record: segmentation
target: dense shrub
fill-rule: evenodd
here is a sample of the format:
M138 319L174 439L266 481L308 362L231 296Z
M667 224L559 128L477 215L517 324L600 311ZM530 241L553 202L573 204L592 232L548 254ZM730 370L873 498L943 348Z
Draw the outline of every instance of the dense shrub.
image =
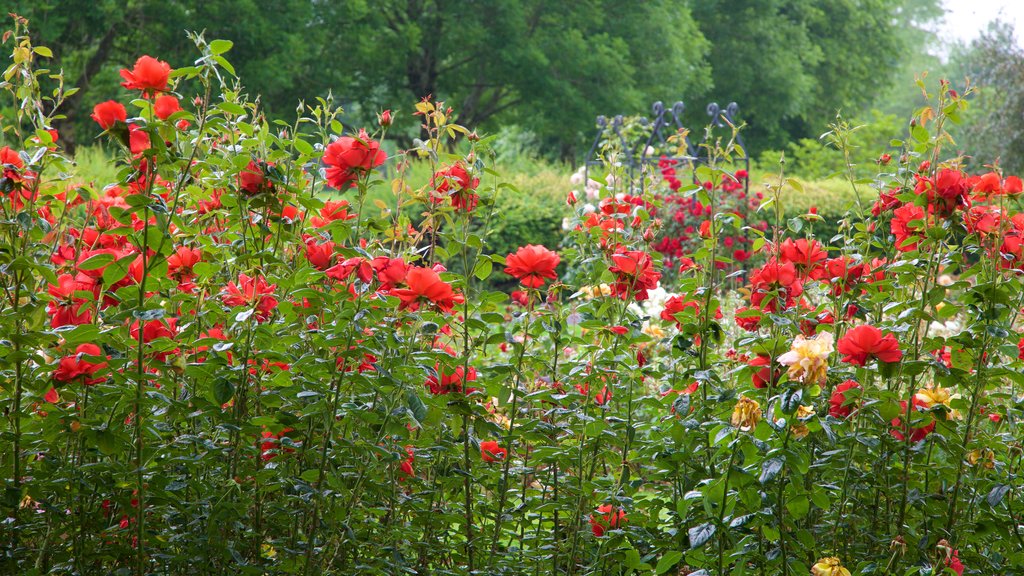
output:
M995 172L968 176L946 151L945 123L967 105L946 85L917 116L903 154L859 190L837 239L824 241L787 215L786 195L802 193L788 181L768 186L757 207L768 226L744 228L758 260L743 277L728 278L723 240L736 232L736 216L718 185L733 178L728 148L700 171L707 225L674 280L666 279L657 241L660 199L615 162L594 171L596 211L575 200L564 241L504 248L487 242L530 233L521 221L502 230L507 205L540 217L547 209L503 185L488 166L489 150L441 103L425 100L414 107L425 136L414 148L387 154L388 113L374 126L344 128L331 101L303 107L293 125L270 125L238 88L225 55L231 43L197 39L198 60L179 69L147 56L122 73L132 106L96 108L97 134L118 151L115 182L80 182L50 126L66 93L47 89L49 51L33 45L19 20L4 87L21 104L3 127L12 145L0 147L0 392L3 489L0 566L4 574L681 574L689 575L1012 574L1024 563L1020 541L1021 385L1024 240L1020 178ZM429 179L413 186L407 158L429 165ZM198 100L172 92L185 81L204 87ZM512 295L487 288L494 276L518 285Z

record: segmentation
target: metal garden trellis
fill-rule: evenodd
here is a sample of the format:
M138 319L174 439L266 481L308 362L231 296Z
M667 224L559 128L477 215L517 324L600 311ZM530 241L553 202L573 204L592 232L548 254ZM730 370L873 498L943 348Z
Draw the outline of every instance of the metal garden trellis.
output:
M631 181L635 181L634 177L648 165L656 165L663 159L674 161L677 166L690 166L696 179L695 171L697 166L708 162L707 146L693 146L689 135L685 135L685 146L668 144L668 138L685 129L682 116L685 111L685 104L679 100L667 109L660 100L652 105L653 120L642 116L638 122L645 132L649 129L649 134L644 138L637 138L632 144L623 132L625 121L623 115L617 115L609 122L605 116L598 116L596 122L598 131L584 163L584 177L588 180L591 167L601 165L605 162L598 154L603 142L614 138L623 154L616 160L626 165ZM737 102L730 102L724 109L712 101L706 108L712 132L717 129L732 129L737 123L739 108ZM750 159L741 135L736 134L736 142L742 151L742 156L733 158L733 162L740 162L749 173ZM675 150L685 148L686 154L662 154L667 149ZM744 179L744 191L748 192L748 179ZM641 188L645 184L641 178Z

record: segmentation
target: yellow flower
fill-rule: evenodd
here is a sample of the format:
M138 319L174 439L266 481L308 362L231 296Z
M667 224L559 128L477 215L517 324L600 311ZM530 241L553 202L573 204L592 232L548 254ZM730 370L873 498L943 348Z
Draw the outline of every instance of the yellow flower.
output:
M734 409L731 420L732 425L744 431L750 430L757 425L761 418L762 412L758 402L745 396L741 395Z
M828 357L834 350L834 338L831 333L823 332L810 339L798 335L792 345L791 350L778 358L778 362L789 367L788 374L791 379L807 384L823 384L826 380L828 364Z
M940 404L948 408L950 407L951 394L949 390L941 387L923 388L916 393L915 398L919 403L920 406L926 409L932 408L936 405Z
M791 426L791 432L796 439L801 439L807 436L809 432L809 428L803 422ZM797 410L795 416L798 421L808 418L814 414L813 408L810 406L805 406L801 405Z
M643 333L652 337L659 340L663 339L667 336L667 332L661 327L657 325L650 323L645 323L642 329Z
M969 465L974 466L980 462L983 467L990 470L994 468L994 452L990 449L976 449L968 453L966 460Z
M821 559L811 568L811 576L851 576L850 571L842 566L840 560L835 557L827 557Z
M598 286L585 286L580 289L580 291L588 300L600 296L610 296L612 292L610 284L601 284Z

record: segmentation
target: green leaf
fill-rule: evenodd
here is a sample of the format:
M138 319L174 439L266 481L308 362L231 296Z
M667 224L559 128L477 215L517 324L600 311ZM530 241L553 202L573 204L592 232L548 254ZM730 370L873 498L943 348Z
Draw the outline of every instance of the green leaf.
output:
M229 380L222 378L214 381L212 389L215 401L219 404L225 404L231 400L236 392L234 386Z
M664 554L657 564L655 571L656 574L662 574L666 572L676 565L682 557L683 553L679 551L669 551Z
M625 556L624 560L627 568L634 569L638 569L642 564L641 558L638 551L634 549L629 549L625 551Z
M489 277L492 271L493 264L489 258L480 258L477 263L474 269L474 274L478 279L482 281Z
M781 458L776 457L765 460L762 466L762 471L759 477L760 483L764 484L769 482L777 476L781 471L785 461Z
M419 396L412 390L408 390L406 396L406 404L410 412L417 422L423 422L427 415L427 407Z
M688 535L691 549L700 547L707 543L714 535L716 531L716 527L711 523L706 523L690 528L688 531Z
M313 154L314 152L312 145L298 137L296 137L293 141L294 146L300 153L308 156Z
M210 42L209 47L212 54L218 55L223 54L229 51L233 46L233 42L229 40L217 39Z
M115 258L114 255L107 253L102 253L91 257L80 263L77 267L81 270L89 271L90 270L97 270L113 262Z
M1006 495L1010 490L1010 486L1008 485L999 484L990 491L986 497L986 501L990 506L994 507L998 506Z

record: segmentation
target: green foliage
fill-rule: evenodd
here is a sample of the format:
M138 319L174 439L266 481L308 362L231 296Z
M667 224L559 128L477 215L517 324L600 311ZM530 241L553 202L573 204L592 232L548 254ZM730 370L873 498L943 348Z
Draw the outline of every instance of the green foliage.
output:
M997 163L1009 173L1018 173L1024 170L1024 136L1018 128L1020 119L1024 113L1024 91L1019 80L1024 74L1024 49L1020 48L1013 24L994 22L979 38L953 55L951 65L956 71L951 79L967 78L977 91L974 95L975 106L965 115L963 126L953 130L958 137L957 144L963 151L970 151L968 163L980 172L983 167Z
M710 94L713 100L740 102L743 120L750 126L746 138L756 158L763 149L776 148L800 138L816 137L823 127L820 119L830 117L837 109L858 110L872 103L875 95L869 87L882 86L892 79L894 66L904 57L925 51L918 36L903 34L908 29L916 30L936 15L935 11L907 9L909 5L937 6L936 2L893 2L886 0L831 0L824 2L809 0L714 0L694 3L693 13L710 45L714 87Z
M685 100L700 123L704 101L738 101L750 128L747 140L755 156L762 150L820 133L820 121L839 109L859 111L873 99L872 86L881 86L898 64L926 53L930 46L924 28L938 16L939 0L828 0L745 0L621 2L608 0L556 3L534 0L505 0L470 4L423 0L328 2L293 0L275 3L273 11L252 0L220 0L195 4L156 1L16 0L10 9L36 23L36 37L51 45L65 67L67 81L83 90L64 107L70 122L54 118L67 144L87 143L91 128L87 112L97 102L118 97L119 71L142 53L158 54L166 60L181 61L190 56L180 31L202 31L233 42L232 60L271 118L290 118L300 100L333 93L351 124L369 124L377 111L431 95L455 106L460 124L497 131L498 126L520 125L542 141L541 155L552 159L578 156L590 140L595 115L646 112L653 101ZM392 133L408 143L419 134L419 125L402 114ZM183 83L183 96L200 95L196 84Z
M560 244L564 235L563 220L568 213L565 202L567 182L565 176L556 173L542 176L511 176L509 182L516 188L503 190L495 199L495 211L502 216L495 219L488 232L488 242L493 254L504 256L525 244L537 244L556 249Z
M848 168L846 154L830 143L826 133L816 139L804 138L788 144L784 153L778 150L764 150L754 164L754 171L777 172L780 160L785 159L785 170L787 174L810 180L815 180L837 176L845 177ZM899 150L892 150L891 141L905 137L904 122L894 115L872 110L867 117L849 120L852 128L848 150L854 173L863 176L876 172L878 158L886 151L898 156Z

